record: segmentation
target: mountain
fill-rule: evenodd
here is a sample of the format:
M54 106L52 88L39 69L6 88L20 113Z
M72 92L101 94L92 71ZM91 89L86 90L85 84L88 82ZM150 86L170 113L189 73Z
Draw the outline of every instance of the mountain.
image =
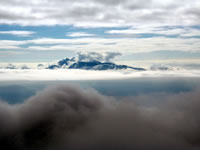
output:
M75 60L74 56L72 59L66 58L62 60L58 61L58 63L54 64L48 66L47 69L55 69L59 68L76 69L93 70L114 70L127 69L131 69L140 71L144 71L146 69L141 68L137 68L125 65L118 65L114 63L108 62L102 62L94 60L92 61L75 61Z

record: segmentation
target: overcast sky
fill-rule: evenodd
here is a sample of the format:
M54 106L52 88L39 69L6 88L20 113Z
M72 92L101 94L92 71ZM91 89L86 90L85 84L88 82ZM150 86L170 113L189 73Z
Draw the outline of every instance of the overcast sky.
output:
M167 59L200 59L200 1L198 0L111 0L29 0L0 0L0 62L39 61L51 61L65 57L71 57L78 52L97 52L101 53L110 52L122 53L122 60L131 60L130 54L133 60L144 54L146 55L140 59L163 59L165 55ZM162 57L155 55L155 51L161 53ZM174 53L181 53L181 56L178 55L174 58Z

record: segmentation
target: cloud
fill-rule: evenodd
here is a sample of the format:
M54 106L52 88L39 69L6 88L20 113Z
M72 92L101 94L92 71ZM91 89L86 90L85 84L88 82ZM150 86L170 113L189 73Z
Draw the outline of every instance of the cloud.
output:
M54 141L56 145L60 143L64 143L71 131L75 131L77 130L89 120L87 119L93 118L103 104L101 100L101 96L92 92L89 95L89 92L79 91L81 90L71 87L56 87L58 88L48 89L44 92L37 95L24 103L24 104L16 106L10 106L7 104L1 103L0 110L1 111L0 118L1 121L0 126L0 146L9 149L28 149L37 148L41 149L42 147L47 148L53 149L55 145L50 143ZM51 98L49 97L49 93L53 97ZM48 143L53 147L48 147ZM2 113L6 113L5 115ZM95 99L95 101L92 100Z
M0 31L0 34L7 34L19 36L32 36L30 35L35 34L35 32L31 31L18 31L12 30L14 31Z
M77 70L69 69L60 69L56 70L44 69L21 69L21 67L17 69L0 69L0 81L10 81L21 80L35 81L39 80L39 81L43 80L47 81L56 80L111 80L124 79L128 79L142 77L194 77L200 77L200 71L196 69L197 70L183 70L185 69L162 71L163 70L149 71L151 70L143 71L126 70L122 70L116 71L118 70L98 71L81 70L75 69Z
M121 53L111 52L102 53L94 52L86 52L82 53L84 52L79 52L78 54L77 52L77 57L78 61L87 61L85 62L92 61L97 61L104 62L108 62L112 61L115 57L120 56L121 56Z
M173 70L177 70L180 68L177 68L165 65L161 64L155 64L151 66L150 65L150 70L155 70L153 71L158 70L166 71Z
M147 52L167 50L170 50L175 51L173 50L182 51L199 51L199 45L200 39L198 38L179 38L181 37L175 38L171 38L160 36L159 37L137 38L107 38L109 39L103 38L92 38L87 37L68 39L63 39L45 38L41 38L30 40L19 41L9 40L0 40L0 47L2 51L4 48L9 49L9 48L16 49L44 51L50 50L54 51L61 50L72 51L72 50L77 52L81 51L82 52L86 51L99 52L111 52L124 53ZM20 46L24 44L29 44L29 45L26 49L22 46Z
M160 26L148 26L148 28L145 24L145 26L137 26L130 28L122 30L111 30L104 32L109 34L130 35L136 35L147 34L151 34L156 35L154 34L165 36L171 36L188 37L186 38L191 37L200 36L200 30L190 27L173 27L173 26L169 28L170 27Z
M67 33L66 36L75 37L85 37L94 36L94 34L90 34L85 32L74 32L72 33Z
M25 44L28 42L26 41L22 41L8 40L0 40L0 49L2 50L6 49L7 50L16 50L23 49L19 46Z
M9 149L21 150L30 149L56 150L57 149L82 149L86 150L97 149L114 149L118 150L127 149L153 150L168 149L176 150L180 149L187 150L199 149L200 145L199 136L199 127L200 123L199 116L199 90L177 94L169 94L159 93L152 95L146 95L134 97L127 97L120 100L116 100L112 97L103 96L92 90L81 90L80 88L72 86L55 86L47 89L38 93L21 104L12 105L1 102L0 109L0 146ZM161 105L155 107L139 105L136 101L145 100L151 101L156 99L165 100Z
M105 59L104 57L105 61L111 61L117 57L123 55L121 53L113 52L107 52L105 55Z
M142 0L88 0L84 1L84 3L80 0L74 0L73 2L69 0L54 0L44 1L40 0L34 1L19 0L21 1L12 0L4 1L4 0L0 2L0 24L9 24L32 25L71 25L89 27L98 27L125 26L129 26L147 24L153 24L176 25L199 25L198 19L200 21L199 8L199 1L197 0L189 1L191 0L175 0L177 1L167 0L164 2L157 0L150 0L148 1Z

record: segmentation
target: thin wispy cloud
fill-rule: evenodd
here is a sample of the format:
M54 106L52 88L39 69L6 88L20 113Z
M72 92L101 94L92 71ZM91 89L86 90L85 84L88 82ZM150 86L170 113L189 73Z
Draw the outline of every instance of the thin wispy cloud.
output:
M75 37L87 37L96 36L94 34L90 34L85 32L74 32L72 33L67 33L66 36Z
M106 33L116 35L114 34L128 35L132 35L137 34L135 35L147 34L151 34L155 35L156 34L162 36L172 36L187 37L191 37L200 36L200 30L190 27L172 27L170 28L163 26L164 27L160 26L137 26L128 29L116 30L112 30L106 31Z
M20 31L14 30L12 31L0 31L0 34L7 34L17 36L23 36L21 37L32 36L30 35L35 34L35 32L31 31Z
M188 39L184 38L174 38L160 37L138 38L111 38L107 39L103 38L93 38L89 37L91 38L85 38L65 39L43 38L36 39L30 40L19 41L7 40L0 40L0 44L2 47L13 46L18 46L20 50L21 49L34 50L40 51L45 50L63 50L70 51L68 50L83 51L88 51L101 52L99 51L107 52L111 51L112 52L119 52L123 53L132 52L132 53L139 52L146 52L157 51L164 50L162 51L168 50L175 51L173 50L182 51L200 51L199 47L200 39L198 38L192 38ZM20 47L20 45L25 45L23 44L28 44L30 45L26 48ZM50 44L52 45L47 45Z

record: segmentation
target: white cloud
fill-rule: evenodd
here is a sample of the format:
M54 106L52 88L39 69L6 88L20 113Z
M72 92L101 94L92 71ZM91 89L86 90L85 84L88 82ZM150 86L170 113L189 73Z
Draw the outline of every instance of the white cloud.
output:
M66 36L75 37L87 37L94 36L94 34L90 34L85 32L74 32L72 33L67 33Z
M182 37L189 37L196 36L200 36L200 30L190 27L180 27L182 28L174 27L168 28L164 26L137 26L128 29L120 30L114 30L106 31L106 33L111 34L117 34L126 35L143 34L157 34L166 36L175 35Z
M81 0L36 0L32 1L22 0L0 0L0 23L10 24L31 25L64 25L64 24L80 26L90 26L94 27L101 26L121 26L150 24L175 25L199 25L200 16L199 9L200 4L199 0L167 0L163 1L157 0L85 0L84 2Z
M28 42L26 41L21 41L7 40L0 40L0 50L18 50L22 49L20 46L20 45L25 44Z
M184 70L168 71L126 71L97 71L77 70L72 70L60 69L56 70L40 69L30 69L26 70L18 69L13 70L11 69L0 69L0 79L1 81L12 80L105 80L124 79L142 77L200 77L200 71L196 70L191 71L193 70L188 71Z
M20 31L14 30L12 31L0 31L0 34L7 34L19 36L32 36L30 35L35 34L35 32L29 31Z
M11 50L20 49L20 47L16 46L11 46L7 45L3 46L5 45L0 45L0 49L5 50Z
M22 41L8 40L0 40L0 45L9 46L16 45L20 45L25 44L29 41Z
M200 39L198 38L178 38L156 37L152 37L150 38L112 38L108 39L102 38L87 38L65 39L61 39L45 38L30 40L20 41L4 40L0 41L0 47L8 49L13 46L18 46L15 48L26 50L40 50L38 51L46 50L50 50L54 51L59 50L67 50L79 52L89 51L96 52L121 52L122 54L132 52L130 53L139 52L148 52L155 51L170 50L175 51L173 50L182 51L199 51L200 49ZM20 45L24 45L22 44L29 44L31 45L26 48L20 47ZM54 44L52 45L48 46L46 45L49 44Z

